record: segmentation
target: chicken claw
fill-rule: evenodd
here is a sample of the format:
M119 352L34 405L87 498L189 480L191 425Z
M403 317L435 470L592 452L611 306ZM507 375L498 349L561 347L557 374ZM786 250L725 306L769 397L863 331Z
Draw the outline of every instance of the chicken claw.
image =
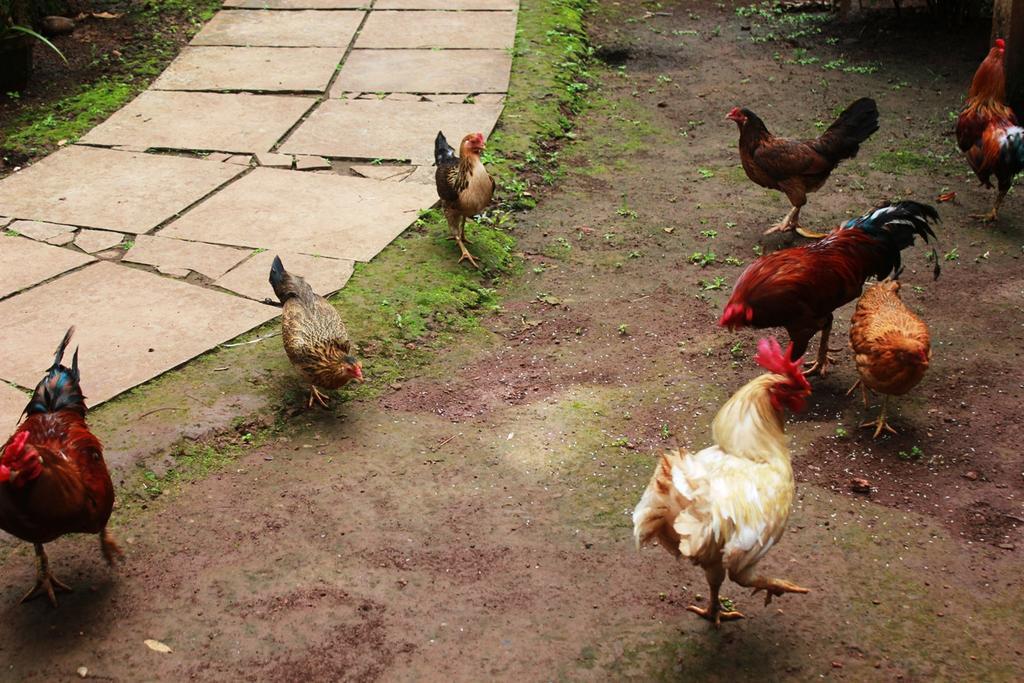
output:
M886 412L887 413L888 396L883 397L881 412L876 420L867 422L861 425L862 428L876 427L873 438L877 438L885 430L897 436L898 432L888 424Z
M109 566L114 566L116 560L123 561L125 557L124 553L113 538L108 530L104 529L99 536L101 551Z
M829 234L828 232L820 232L805 228L799 225L795 225L795 230L798 234L806 238L813 239L819 239L823 238Z
M327 396L322 393L313 385L311 385L311 391L308 403L308 408L313 408L314 401L318 403L324 408L329 408L328 404L329 400Z
M706 608L702 608L695 605L690 605L686 607L687 610L709 621L711 621L716 629L720 628L721 621L727 621L743 619L745 615L738 611L722 611L720 604Z
M779 579L769 579L754 588L751 595L755 595L762 590L766 591L765 600L765 607L771 603L772 598L781 596L785 593L797 593L804 594L809 593L809 589L797 585L785 580Z
M456 240L460 248L462 253L458 263L460 263L465 260L469 260L471 264L479 270L481 267L472 255L467 249L464 244L462 239L456 238Z
M50 570L47 556L41 544L35 544L37 567L37 578L35 586L19 601L22 604L39 596L45 594L54 608L58 606L54 590L61 592L72 592L72 588L56 578Z
M803 374L806 376L819 376L823 378L826 376L829 367L837 362L836 358L826 353L824 359L815 360L805 369Z
M988 223L995 222L997 219L997 213L996 209L992 209L992 210L984 214L971 214L970 217L981 222Z
M858 379L850 388L846 393L847 396L850 396L859 386L861 389L862 397L863 399L864 407L867 408L869 404L868 397L867 388L861 379Z

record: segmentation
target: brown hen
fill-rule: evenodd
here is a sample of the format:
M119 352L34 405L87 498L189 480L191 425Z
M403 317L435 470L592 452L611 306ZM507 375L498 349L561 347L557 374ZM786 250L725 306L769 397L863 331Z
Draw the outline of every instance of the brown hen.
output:
M900 282L888 279L870 288L861 296L851 321L850 340L860 378L850 390L849 394L859 385L862 389L865 405L867 407L867 389L883 394L881 413L876 420L865 423L863 427L874 427L876 439L884 429L895 435L896 431L887 422L887 405L890 396L905 395L920 382L930 363L931 353L929 332L926 324L905 306L899 295Z

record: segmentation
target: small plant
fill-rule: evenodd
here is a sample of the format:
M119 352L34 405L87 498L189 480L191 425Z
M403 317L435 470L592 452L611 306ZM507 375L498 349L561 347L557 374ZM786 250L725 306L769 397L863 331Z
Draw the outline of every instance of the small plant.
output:
M718 231L711 229L703 230L699 234L704 238L713 239L717 237Z
M724 258L723 263L727 265L734 266L741 266L745 264L742 260L732 256L728 256Z
M623 323L618 325L618 331L619 335L624 336L628 336L629 332L628 329L628 325Z
M625 448L629 446L630 444L629 440L625 437L619 437L614 440L609 444L613 447Z
M716 175L713 170L704 168L699 168L698 173L702 179L708 179L712 178Z
M661 437L663 440L667 440L671 435L669 427L667 423L662 423L660 431Z
M633 250L628 253L628 258L632 259L636 259L641 257L642 255L640 251L637 250Z
M761 245L757 244L758 245L754 245L752 249L755 255L759 257L763 255L763 248Z
M842 426L838 426L835 430L835 435L837 439L846 439L849 435L846 429Z
M703 268L716 262L716 256L712 250L705 253L699 252L694 252L689 259L690 263L698 265Z
M710 281L701 280L699 283L703 291L714 291L721 290L725 285L726 281L724 277L720 276L716 276Z
M736 341L729 350L731 356L736 359L742 358L744 354L743 346L741 341Z
M944 254L943 259L948 262L951 261L955 261L959 259L959 254L958 247L954 247L953 249L949 251Z
M900 451L897 456L902 460L906 461L917 460L921 458L924 454L923 450L918 446L916 445L911 447L910 451Z

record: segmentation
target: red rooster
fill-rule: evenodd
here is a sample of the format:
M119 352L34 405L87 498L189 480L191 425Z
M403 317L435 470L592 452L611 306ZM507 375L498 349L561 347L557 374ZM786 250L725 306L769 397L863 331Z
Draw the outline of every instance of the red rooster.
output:
M856 156L860 145L878 129L879 114L875 101L869 98L861 98L851 104L820 137L812 140L794 140L777 137L769 132L763 121L749 109L733 108L726 117L736 122L740 130L739 148L742 165L748 177L759 186L784 192L793 207L784 219L764 233L794 230L807 237L820 237L824 235L806 230L799 225L800 210L806 203L808 194L821 188L840 161Z
M822 336L817 359L805 374L825 375L829 361L828 340L835 310L859 296L866 280L872 275L881 280L901 269L901 251L914 243L917 234L926 241L935 235L928 221L938 221L938 215L933 207L910 200L873 210L858 218L848 221L819 242L781 250L761 257L747 267L737 282L718 324L733 330L744 327L785 327L793 344L793 357L802 357L811 338L821 330ZM934 277L938 277L937 258Z
M965 107L958 118L956 132L959 149L965 153L969 164L983 185L992 188L991 177L995 175L997 182L997 196L992 210L986 214L972 216L990 222L996 220L998 211L1017 174L1024 170L1024 129L1018 126L1015 114L1005 103L1006 79L1004 69L1005 42L998 38L986 58L979 67L972 82Z
M90 533L99 535L101 551L109 564L123 554L106 528L114 502L113 486L102 455L102 445L85 423L86 407L79 383L78 354L76 349L70 369L60 363L74 331L73 327L68 330L58 348L52 365L38 385L25 411L27 416L4 446L0 462L0 528L16 537L34 544L37 562L37 579L35 587L22 598L22 603L44 593L56 607L55 590L71 591L69 587L53 576L43 545L69 533Z

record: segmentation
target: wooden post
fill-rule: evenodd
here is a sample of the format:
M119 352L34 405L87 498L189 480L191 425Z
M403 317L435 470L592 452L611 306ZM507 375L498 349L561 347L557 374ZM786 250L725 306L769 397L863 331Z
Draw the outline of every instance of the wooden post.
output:
M992 41L999 36L1006 40L1006 51L1005 66L1007 78L1007 102L1019 116L1024 115L1024 3L1017 0L994 0L993 11Z

